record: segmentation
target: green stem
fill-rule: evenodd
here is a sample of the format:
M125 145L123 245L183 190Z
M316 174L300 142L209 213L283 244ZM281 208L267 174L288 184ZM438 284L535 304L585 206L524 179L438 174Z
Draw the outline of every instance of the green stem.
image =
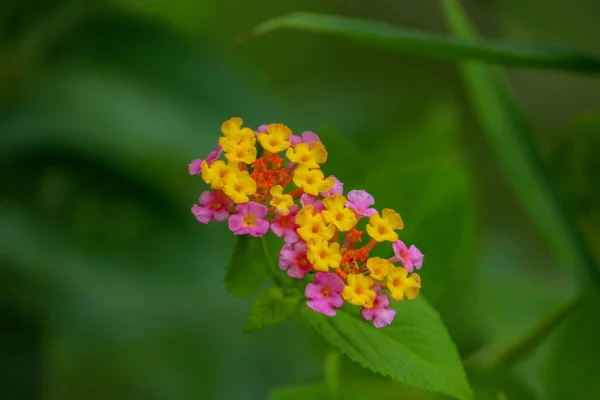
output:
M340 367L341 357L339 351L332 347L328 352L325 358L325 382L329 392L331 398L335 399L339 396L340 382Z
M564 319L579 307L582 303L583 296L579 295L578 296L560 308L540 322L522 338L515 343L498 356L491 364L491 366L512 366L516 364L521 360L525 358L541 343L548 337L551 332L564 321Z
M273 263L273 258L271 257L265 237L261 237L260 240L261 248L265 258L267 265L268 272L272 280L277 286L282 287L284 282L282 281L279 268Z

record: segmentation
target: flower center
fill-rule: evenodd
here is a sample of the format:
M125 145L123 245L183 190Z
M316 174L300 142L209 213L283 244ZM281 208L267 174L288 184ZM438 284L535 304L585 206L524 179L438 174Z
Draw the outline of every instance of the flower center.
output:
M323 297L327 298L328 297L330 296L330 293L328 288L324 288L321 293Z
M379 225L378 229L378 233L382 235L388 232L387 231L387 230L385 226L383 225Z
M340 211L337 214L336 212L335 219L338 221L342 221L344 218L344 213Z
M254 226L256 221L254 215L252 214L247 214L244 218L242 222L243 225L247 227L251 227Z
M212 204L212 208L215 210L217 210L221 208L222 206L223 205L219 202L216 202Z

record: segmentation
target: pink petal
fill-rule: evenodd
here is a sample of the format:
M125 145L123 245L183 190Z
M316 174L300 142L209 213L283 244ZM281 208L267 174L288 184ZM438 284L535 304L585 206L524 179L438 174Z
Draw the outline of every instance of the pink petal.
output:
M299 236L294 228L288 228L284 234L284 239L286 243L295 243L299 241Z
M244 216L240 214L234 214L229 217L228 224L230 230L236 234L246 234L243 223Z
M214 201L215 197L215 193L210 190L206 190L200 195L199 200L199 204L202 206L208 205Z
M305 297L309 299L314 300L322 299L322 297L321 292L322 288L320 285L312 283L308 283L306 286L305 291Z
M277 218L271 225L271 229L272 231L275 235L276 236L280 238L284 235L287 229L281 226L277 220Z
M191 210L194 215L198 221L204 224L208 224L212 218L212 213L210 209L205 207L199 207L198 205L194 204L191 208Z
M254 202L250 201L252 202L246 203L247 207L248 213L251 213L257 220L260 219L264 218L267 214L268 212L268 208L264 205Z
M213 211L213 219L217 222L221 222L225 221L229 217L229 213L227 209L223 208L216 210Z
M257 219L254 226L253 227L249 227L249 233L253 236L257 237L261 237L266 235L268 231L270 226L269 222L263 219Z
M334 292L333 291L328 299L329 305L333 308L334 308L338 309L342 307L344 303L344 299L343 298L339 293Z
M188 171L190 175L200 175L202 170L201 166L202 160L198 158L191 161L192 162L188 164Z
M308 272L308 270L302 269L299 265L295 264L290 267L287 271L288 276L289 276L296 279L303 279Z
M380 309L378 308L384 309L388 308L390 304L390 300L388 294L386 293L379 293L376 297L376 308Z
M330 306L327 301L323 300L314 300L309 302L308 301L307 306L315 311L323 314L329 316L335 316L336 312Z
M371 321L374 317L374 309L371 308L371 309L363 307L360 312L362 319L367 322Z
M374 327L379 328L384 328L392 323L396 315L396 311L392 309L387 310L385 309L374 309Z
M268 124L263 124L258 127L258 132L266 133Z
M411 246L408 250L408 254L412 261L412 262L417 269L421 269L423 261L424 256L421 252L416 246L412 245Z
M208 154L206 158L207 163L209 166L216 160L217 160L222 153L222 148L220 143L218 143L216 149Z
M246 203L244 204L240 204L236 205L236 210L237 214L243 217L250 213L249 204L251 203Z
M407 250L407 246L400 240L398 240L392 244L393 250L396 258L397 258L402 261L402 252Z
M282 248L280 252L278 260L280 269L284 270L290 267L294 262L296 258L296 252L290 244L285 244Z
M302 139L301 137L296 135L293 135L290 137L290 141L292 146L296 146L298 144L302 143Z
M319 286L323 287L327 286L332 292L338 292L338 293L343 291L345 286L342 280L338 276L332 273L319 272L315 274L315 281Z
M374 204L374 198L367 192L363 190L353 190L348 192L347 199L356 206L362 209L366 209Z
M304 131L306 132L302 132L301 137L302 135L302 141L310 146L313 143L317 142L321 142L321 140L319 136L315 133L310 131Z

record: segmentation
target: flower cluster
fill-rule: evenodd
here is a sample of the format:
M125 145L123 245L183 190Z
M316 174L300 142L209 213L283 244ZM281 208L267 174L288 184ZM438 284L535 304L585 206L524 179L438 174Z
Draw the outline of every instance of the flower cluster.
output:
M397 301L416 298L421 286L420 276L412 271L422 268L423 254L413 245L409 247L399 239L397 231L403 229L403 222L399 214L391 209L376 210L374 198L364 190L351 190L344 195L344 185L334 176L326 177L320 166L327 161L327 152L318 135L312 132L303 132L300 136L294 135L288 127L279 123L260 126L257 131L243 126L242 118L233 118L223 123L217 148L203 160L195 159L189 165L189 174L200 176L211 187L200 195L198 204L193 205L191 211L200 223L228 221L229 228L236 235L264 236L270 230L284 242L279 254L279 266L291 278L304 279L307 274L314 278L306 287L307 306L316 311L332 317L345 302L361 307L360 313L363 319L378 328L388 326L394 319L396 312L390 308L390 297ZM380 243L389 247L394 256L389 258L371 256L371 251ZM369 240L363 240L365 230Z

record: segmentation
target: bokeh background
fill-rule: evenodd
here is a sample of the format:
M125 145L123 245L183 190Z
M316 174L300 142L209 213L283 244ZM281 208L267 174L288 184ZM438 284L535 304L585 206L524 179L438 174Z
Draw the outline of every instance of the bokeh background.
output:
M249 335L242 332L253 299L237 299L225 292L222 279L235 240L224 225L200 225L189 211L204 187L200 179L186 174L189 160L206 155L214 146L222 122L235 115L252 127L269 122L283 122L296 132L311 130L322 135L331 157L324 168L345 182L348 189L364 187L376 196L378 206L398 209L408 226L402 236L425 252L422 293L439 311L467 365L486 364L578 294L577 271L559 263L519 202L474 114L454 63L406 55L334 37L286 30L250 39L246 33L263 20L293 11L311 11L363 17L439 33L447 32L438 0L405 1L309 0L280 1L192 0L2 0L0 14L0 399L265 399L273 388L323 380L326 344L294 319ZM600 106L600 79L589 76L547 71L503 69L517 102L532 127L536 143L574 221L597 256L600 227L599 194ZM480 398L537 399L600 398L599 382L589 379L597 354L600 316L595 308L572 314L508 375L468 370ZM594 1L522 0L464 1L464 5L485 38L522 42L561 44L600 52L600 3ZM343 379L371 378L382 399L424 399L432 396L388 383L344 360Z

